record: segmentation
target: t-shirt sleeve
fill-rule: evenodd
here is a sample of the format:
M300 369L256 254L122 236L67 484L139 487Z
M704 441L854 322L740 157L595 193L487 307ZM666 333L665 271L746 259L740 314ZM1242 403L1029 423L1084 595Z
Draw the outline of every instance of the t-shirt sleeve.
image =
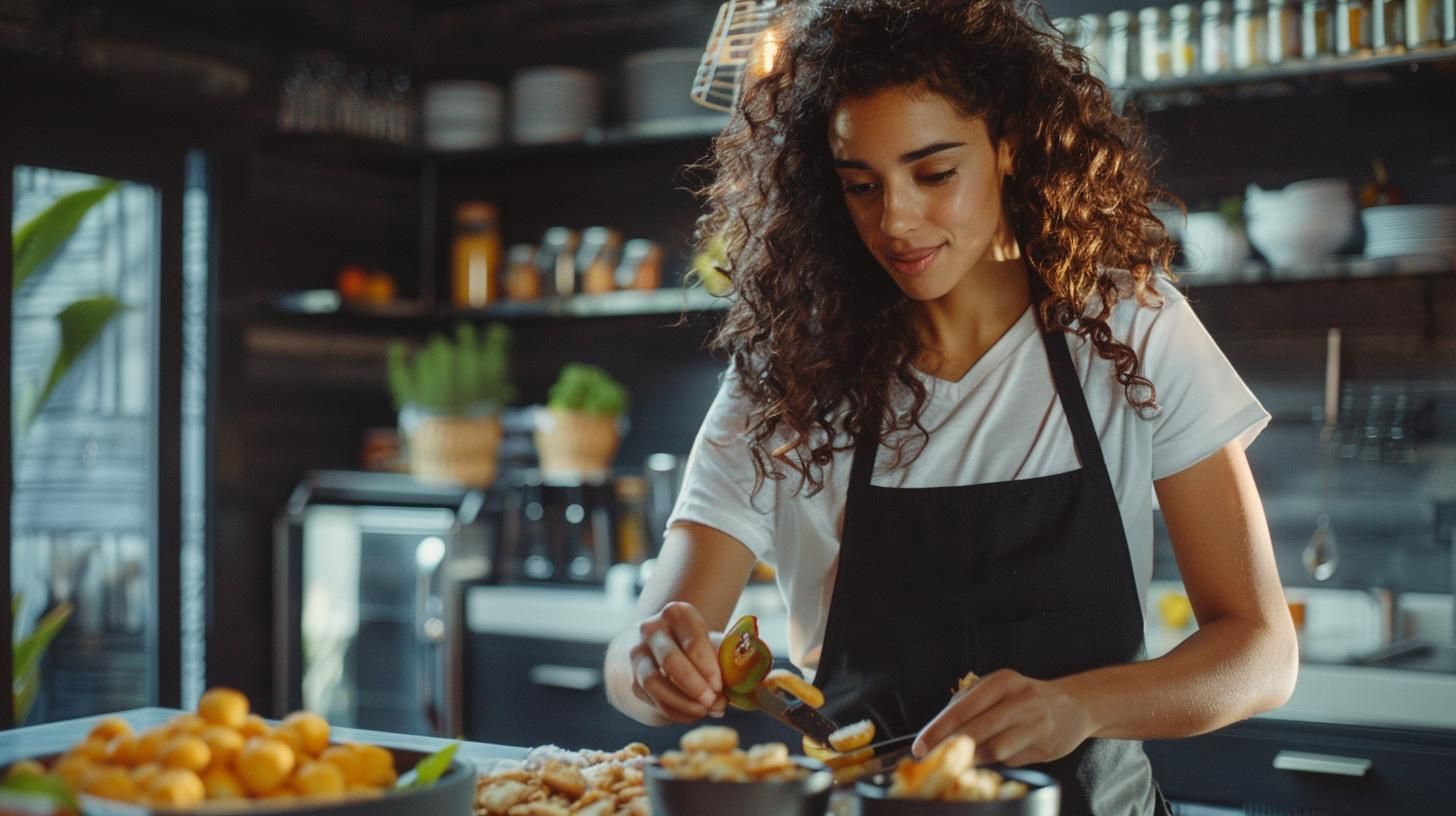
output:
M1156 312L1148 332L1143 358L1145 374L1154 385L1162 412L1152 420L1152 478L1156 480L1173 475L1201 461L1235 439L1246 449L1269 422L1270 416L1231 365L1182 295L1174 292Z
M686 465L679 495L668 521L668 527L680 522L693 522L716 529L740 541L760 559L773 564L773 509L775 501L775 483L767 480L757 495L753 495L755 472L747 431L750 403L738 388L734 371L730 367L697 435Z

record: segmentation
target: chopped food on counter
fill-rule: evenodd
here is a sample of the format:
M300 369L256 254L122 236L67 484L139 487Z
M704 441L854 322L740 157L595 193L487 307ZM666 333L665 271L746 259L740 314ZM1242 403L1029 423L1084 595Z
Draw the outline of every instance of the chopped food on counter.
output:
M632 743L615 752L590 750L570 751L553 746L543 746L532 750L523 761L501 763L477 779L474 816L648 816L649 810L642 768L650 756L648 748L640 743Z
M739 748L738 733L730 727L708 725L697 728L684 734L680 740L681 751L667 751L661 757L658 764L675 778L735 783L794 780L806 778L809 772L792 761L787 746L781 743L767 743L753 746L746 751Z

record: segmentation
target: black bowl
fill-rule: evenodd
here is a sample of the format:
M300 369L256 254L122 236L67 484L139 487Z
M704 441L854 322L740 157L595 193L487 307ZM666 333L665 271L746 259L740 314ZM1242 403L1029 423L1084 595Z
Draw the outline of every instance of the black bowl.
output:
M433 816L473 816L476 772L475 766L456 760L434 784L426 788L389 790L374 798L349 798L337 800L296 800L281 802L266 800L242 802L216 801L191 809L170 808L161 810L83 795L80 802L82 816L180 816L190 813L199 816L346 816L417 816L424 813ZM428 754L400 749L389 749L394 756L396 768L408 769L414 766Z
M645 767L646 787L653 816L800 816L824 816L833 786L832 774L823 763L804 757L794 756L791 760L809 772L805 778L794 780L743 782L718 782L699 779L678 779L654 761Z
M851 812L863 816L1058 816L1060 805L1060 789L1056 781L1044 773L1025 769L992 767L997 773L1008 779L1022 782L1030 788L1023 798L982 802L950 802L895 798L888 797L888 790L892 782L892 774L884 773L858 781L855 787L857 807Z

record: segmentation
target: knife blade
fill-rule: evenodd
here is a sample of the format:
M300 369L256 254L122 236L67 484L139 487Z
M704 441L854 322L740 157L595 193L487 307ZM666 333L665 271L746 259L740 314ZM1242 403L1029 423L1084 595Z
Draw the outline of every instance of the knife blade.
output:
M885 740L845 754L844 757L868 756L860 761L846 764L829 763L834 772L835 782L842 783L852 782L860 778L892 770L900 760L910 754L916 735L912 734Z
M799 701L791 699L774 690L759 685L751 695L752 700L766 713L795 731L826 745L829 736L840 727L813 708Z

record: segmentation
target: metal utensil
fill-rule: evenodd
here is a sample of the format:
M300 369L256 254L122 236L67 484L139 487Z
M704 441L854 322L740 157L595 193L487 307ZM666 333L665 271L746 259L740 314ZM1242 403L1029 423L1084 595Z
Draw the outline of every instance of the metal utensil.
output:
M827 744L829 735L838 730L839 726L808 705L788 697L777 691L760 686L754 690L751 697L761 710L798 733L805 735L823 744Z
M1333 478L1335 437L1339 419L1339 379L1341 334L1339 328L1331 328L1327 334L1327 352L1324 395L1324 416L1320 436L1321 458L1321 511L1318 516L1316 526L1303 552L1303 560L1306 568L1315 581L1325 581L1333 576L1339 565L1339 551L1335 532L1330 524L1329 507Z

